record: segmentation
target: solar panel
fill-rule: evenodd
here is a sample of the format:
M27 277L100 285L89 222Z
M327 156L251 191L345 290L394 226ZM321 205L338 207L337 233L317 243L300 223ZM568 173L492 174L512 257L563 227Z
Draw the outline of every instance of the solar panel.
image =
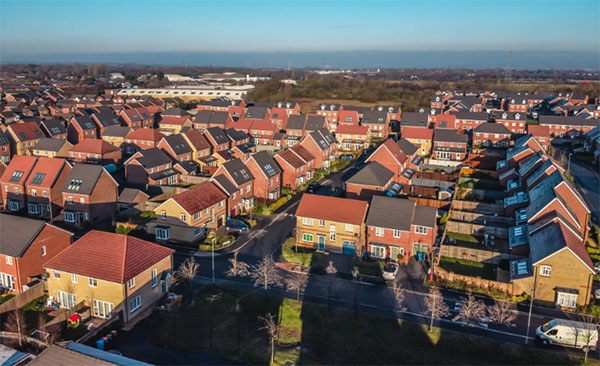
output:
M516 227L514 231L515 236L519 236L522 235L523 231L522 227Z
M12 182L18 182L23 175L23 171L14 171L9 181Z
M42 182L46 175L45 173L36 173L33 178L31 182L33 184L39 184Z
M527 273L527 264L525 261L521 261L517 263L517 273L518 275L522 275Z
M80 179L75 179L71 181L68 187L69 190L79 190L81 185L84 182Z

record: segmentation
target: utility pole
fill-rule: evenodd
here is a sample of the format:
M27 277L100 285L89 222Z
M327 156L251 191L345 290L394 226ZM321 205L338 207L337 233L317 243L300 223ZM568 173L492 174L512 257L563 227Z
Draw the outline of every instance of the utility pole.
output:
M525 336L525 344L528 344L529 337L530 323L531 323L532 309L534 300L535 292L537 277L537 271L535 267L534 268L534 280L533 287L531 290L531 296L529 312L528 316L527 329Z
M215 270L214 253L214 249L216 238L216 237L212 239L212 282L214 285L215 281ZM217 235L215 231L215 236Z

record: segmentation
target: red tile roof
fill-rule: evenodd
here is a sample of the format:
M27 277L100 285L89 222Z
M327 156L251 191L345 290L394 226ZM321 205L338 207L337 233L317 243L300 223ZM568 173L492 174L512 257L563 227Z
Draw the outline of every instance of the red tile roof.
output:
M241 118L237 121L233 121L232 119L228 119L227 123L225 124L225 128L233 128L239 130L248 131L255 120L253 119Z
M278 156L282 159L290 164L293 168L297 169L303 166L305 163L303 160L290 149L280 151L275 155Z
M155 142L159 141L166 136L161 133L156 129L146 128L139 128L127 134L126 139L134 140L155 141Z
M74 152L90 153L97 154L101 154L101 155L121 150L119 148L101 139L85 139L80 142L72 147L69 151Z
M562 233L567 247L589 267L593 272L594 266L585 246L583 242L576 237L563 223L559 221L560 222L554 225L558 225Z
M375 152L385 147L389 153L400 163L398 164L403 164L408 158L406 154L402 151L397 143L391 138L385 141L377 150L370 155L367 161L376 161L375 157Z
M62 170L66 164L66 160L61 158L55 158L39 157L36 164L35 164L27 181L26 184L30 185L34 185L42 187L51 187L53 183ZM38 183L32 183L33 180L37 173L45 174L44 178Z
M336 130L336 134L341 134L362 135L367 135L369 132L369 127L367 126L344 125L339 125Z
M271 120L265 120L260 119L256 120L252 120L252 125L251 123L250 129L251 131L256 130L260 133L263 131L273 131L275 132L279 130L276 124L270 121Z
M433 140L433 129L418 127L402 127L402 138L409 139Z
M367 202L353 199L316 195L305 193L302 197L295 216L328 220L343 223L348 223L356 225L362 225L368 206Z
M47 262L43 267L117 283L124 283L173 253L174 250L146 241L131 236L92 230L79 239L69 247Z
M227 200L227 195L222 191L212 182L205 182L189 190L171 197L172 199L191 215L192 215L213 205L223 200Z
M191 121L191 119L187 116L163 116L161 120L160 119L160 124L172 125L176 125L183 126L183 124L187 121Z
M338 121L342 123L354 123L358 123L359 118L359 114L358 111L352 110L341 110L343 111L339 112ZM346 121L346 117L352 117L352 121L348 122Z
M210 148L211 146L204 136L202 132L200 130L190 129L191 130L187 130L184 134L187 138L193 147L197 150L202 150Z
M33 168L37 161L37 158L33 156L28 156L14 155L10 161L4 173L0 178L0 182L6 183L17 184L24 184L30 172ZM15 171L22 171L23 173L18 182L10 182L11 177Z
M36 122L27 122L23 123L14 123L9 125L8 128L10 128L21 142L23 141L27 141L41 138L45 136L40 128ZM21 134L25 134L25 138L22 137Z
M290 149L298 155L305 161L308 163L309 161L314 160L315 160L315 158L307 149L300 145L296 145L290 148Z
M527 125L527 131L535 137L549 137L550 135L550 131L549 126L545 125L546 126L536 125Z

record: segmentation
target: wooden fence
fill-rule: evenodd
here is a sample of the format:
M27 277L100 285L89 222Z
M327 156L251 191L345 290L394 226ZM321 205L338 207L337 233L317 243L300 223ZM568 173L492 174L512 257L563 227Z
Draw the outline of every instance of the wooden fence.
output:
M48 326L61 323L66 321L70 317L82 309L86 306L84 301L81 302L70 308L61 308L49 313L49 315L54 317L47 324Z
M487 215L481 213L477 213L465 211L462 211L451 209L449 213L449 219L464 222L483 225L496 223L504 226L514 226L514 218L501 216Z
M0 314L21 308L23 306L37 298L45 294L46 290L46 281L41 281L35 285L31 287L26 291L12 298L0 305Z
M510 282L503 282L485 279L478 277L474 277L462 275L447 271L438 265L434 269L434 275L438 278L449 281L462 281L466 283L480 288L495 289L502 291L506 293L511 296L518 295L522 292L520 288L515 288L514 283Z
M435 172L423 171L416 171L416 178L435 180L450 182L457 180L459 177L459 173L447 174Z
M490 215L504 215L504 208L498 205L494 204L484 203L476 201L459 200L455 199L452 202L452 209L463 211L468 211L473 212Z
M503 253L496 251L466 247L455 245L442 244L440 247L440 256L462 259L472 260L478 262L495 263L499 263L501 259L507 257Z
M407 198L414 201L419 205L428 206L440 209L448 210L450 207L450 202L452 201L443 201L435 199L426 198L418 197L407 196Z
M450 232L454 232L464 234L482 236L486 234L493 236L499 239L508 239L508 228L495 226L474 224L465 222L461 222L450 220L446 224L446 229Z
M209 180L210 179L209 177L199 176L181 175L180 178L181 181L188 184L200 184L205 182Z

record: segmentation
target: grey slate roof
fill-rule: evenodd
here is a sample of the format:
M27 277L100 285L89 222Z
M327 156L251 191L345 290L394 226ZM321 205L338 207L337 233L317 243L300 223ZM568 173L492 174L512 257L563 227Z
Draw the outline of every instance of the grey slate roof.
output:
M123 189L123 191L119 194L118 201L118 202L127 203L133 203L136 198L139 194L145 195L147 199L149 196L145 193L138 189L136 189L127 187Z
M223 129L218 127L211 127L207 129L206 128L206 133L208 133L215 140L217 144L229 143L229 139Z
M436 128L434 131L434 141L452 142L463 143L467 143L468 139L468 136L464 134L459 134L456 129L452 129Z
M104 129L103 136L119 137L123 137L123 138L132 130L128 127L117 125L112 125L114 126L109 126Z
M273 157L266 151L261 151L252 155L252 157L263 172L268 178L270 178L278 174L283 173L279 166L275 161Z
M220 175L215 177L214 177L210 180L213 180L217 182L222 190L226 193L231 196L233 193L237 192L237 189L229 179L224 175Z
M231 140L236 141L242 141L248 139L250 139L250 136L248 134L241 130L237 130L233 128L229 128L224 130L226 134Z
M40 138L36 144L33 149L36 150L40 150L57 152L67 141L63 139L45 138Z
M428 113L408 112L403 112L401 118L401 126L428 126Z
M74 118L79 126L84 130L89 130L96 129L96 124L92 121L90 117L86 116L76 116L72 117Z
M87 195L91 194L104 169L103 166L86 164L75 164L66 180L61 192L68 193L73 193Z
M269 109L267 107L261 106L251 106L253 107L248 107L246 111L245 118L261 119L265 118L267 114Z
M361 120L361 124L367 123L372 124L385 124L387 121L387 112L383 111L371 110L363 112L363 117Z
M591 118L589 119L585 119L575 116L562 116L544 115L539 116L539 124L550 124L582 126L596 126L600 125L600 120Z
M3 131L0 130L0 145L7 144L9 144L9 141L6 135Z
M59 119L49 119L41 122L40 124L50 136L53 136L66 133L67 132L64 121L63 121Z
M120 122L118 118L113 112L104 111L99 113L95 112L93 113L96 118L98 119L102 126L119 126Z
M346 184L356 184L374 186L383 187L388 184L394 175L394 173L379 163L375 161L369 163L346 181Z
M410 231L416 204L415 202L407 199L402 199L376 195L372 197L366 220L366 225L406 231Z
M8 214L0 213L0 244L0 254L7 255L13 257L20 257L27 249L33 240L42 229L46 223L41 220L37 220Z
M192 150L185 138L179 134L169 135L164 138L165 140L172 149L176 155L186 154L192 152Z
M244 164L241 159L234 159L223 164L223 165L233 179L235 184L239 186L254 179L253 176L249 170Z
M474 132L479 133L501 134L506 134L510 135L511 131L506 128L503 124L499 123L482 123L474 129Z
M201 123L214 124L225 125L228 117L228 112L222 111L201 110L196 113L194 120L195 123Z
M325 116L311 115L306 117L306 122L304 128L305 130L309 131L313 131L322 128L325 124Z
M405 139L401 139L399 140L398 140L397 144L404 153L409 156L413 155L418 149L418 147L413 144L409 141Z
M135 159L145 168L150 168L168 164L172 162L169 156L161 150L157 148L147 149L139 151L143 155Z
M162 116L189 116L189 113L181 109L182 108L172 107L174 108L170 108L161 113Z
M291 130L303 130L305 124L306 116L302 115L290 115L287 124L286 129Z
M412 224L431 228L435 227L437 211L435 207L416 205L412 223Z
M533 263L535 263L552 254L566 246L566 244L560 228L559 224L553 224L531 235L529 239L530 257Z

